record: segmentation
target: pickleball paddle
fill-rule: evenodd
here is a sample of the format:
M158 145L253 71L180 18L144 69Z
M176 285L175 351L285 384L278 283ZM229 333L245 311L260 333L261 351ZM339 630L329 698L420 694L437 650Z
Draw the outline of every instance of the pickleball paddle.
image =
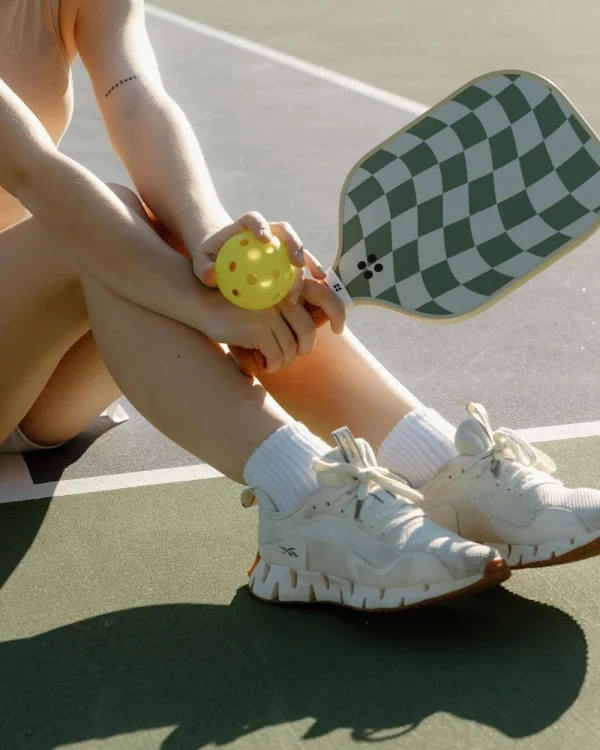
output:
M600 140L556 85L535 74L517 70L489 73L470 82L365 155L348 174L340 196L338 253L325 281L348 307L377 305L420 320L437 322L460 321L482 312L588 238L600 225ZM258 375L267 364L261 352L229 347L244 373ZM318 326L327 321L322 309L305 305Z

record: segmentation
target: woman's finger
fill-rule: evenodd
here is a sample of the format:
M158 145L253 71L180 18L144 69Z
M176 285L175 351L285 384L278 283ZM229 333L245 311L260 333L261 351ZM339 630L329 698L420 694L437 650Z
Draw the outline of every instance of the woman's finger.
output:
M304 250L304 254L306 262L306 266L310 271L313 277L319 280L323 280L326 276L326 272L322 265L312 253L305 249Z
M343 303L329 287L321 282L309 279L305 279L302 297L308 302L323 309L330 321L331 327L334 333L341 334L344 330L346 311Z
M297 354L297 342L291 329L282 315L278 312L277 316L274 317L271 322L271 329L280 348L283 356L283 366L289 366Z
M295 335L298 356L305 356L311 352L315 344L317 331L314 323L310 315L302 305L293 305L283 301L279 306L280 312Z
M284 355L276 337L272 329L265 325L256 345L256 346L266 359L266 372L273 373L281 369L284 363Z
M206 287L214 288L217 287L217 281L215 263L208 258L204 257L203 259L204 263L201 265L194 263L194 273Z
M288 222L276 222L270 224L273 234L281 240L287 245L290 262L295 266L299 268L305 266L304 248L299 236Z
M282 302L288 302L294 305L296 305L303 292L305 276L304 269L296 268L295 271L295 276L293 284L287 295Z
M240 223L241 227L238 231L242 231L245 229L252 231L255 236L262 242L271 242L273 235L269 223L259 212L252 211L243 215L236 223Z

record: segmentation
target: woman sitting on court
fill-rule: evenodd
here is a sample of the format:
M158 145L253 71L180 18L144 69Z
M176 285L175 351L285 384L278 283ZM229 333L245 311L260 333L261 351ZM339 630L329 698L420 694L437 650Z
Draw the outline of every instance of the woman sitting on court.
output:
M215 191L199 145L183 113L165 91L145 29L142 0L23 0L0 4L0 314L0 452L44 449L70 440L123 393L160 432L230 478L248 486L243 499L260 504L259 561L250 582L255 594L265 599L328 599L355 606L394 608L488 586L508 577L508 566L557 562L596 554L600 548L600 492L568 489L553 477L551 461L511 433L493 433L483 410L475 407L457 430L406 390L344 327L344 307L323 283L321 268L286 222L269 223L255 211L233 220ZM245 228L265 242L274 234L286 242L299 279L292 296L273 308L255 313L233 306L215 287L214 260L224 242ZM106 184L56 148L72 116L73 96L69 67L79 53L87 69L112 143L144 203L127 187ZM268 360L268 370L259 382L245 377L221 344L258 348ZM301 301L322 307L331 323L317 331ZM172 250L184 246L192 259ZM304 279L305 264L316 279Z

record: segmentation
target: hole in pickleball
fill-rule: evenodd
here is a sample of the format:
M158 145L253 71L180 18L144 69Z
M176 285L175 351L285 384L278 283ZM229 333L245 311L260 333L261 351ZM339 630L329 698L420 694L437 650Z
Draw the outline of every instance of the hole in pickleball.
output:
M383 270L383 266L381 263L377 263L374 267L374 271L376 272L380 272Z
M357 265L357 266L359 270L363 270L365 269L367 265L365 261L360 261Z
M251 273L246 276L246 280L249 285L254 285L258 281L258 277L255 274Z
M275 301L279 299L282 296L280 291L273 296L273 300Z
M231 272L235 272L237 265L235 262L231 262L229 265L229 269Z
M273 246L269 246L265 249L265 253L267 254L271 254L274 252L274 248Z
M377 256L373 254L370 254L367 258L367 259L369 263L373 263L377 260Z
M275 269L273 273L273 277L276 279L278 279L280 276L281 275L279 270Z
M237 289L233 289L232 292L233 296L238 297L241 295Z
M369 280L370 279L373 277L373 273L369 270L366 270L364 274L365 279Z
M247 239L243 239L240 241L240 245L243 246L247 246L249 244L249 240Z

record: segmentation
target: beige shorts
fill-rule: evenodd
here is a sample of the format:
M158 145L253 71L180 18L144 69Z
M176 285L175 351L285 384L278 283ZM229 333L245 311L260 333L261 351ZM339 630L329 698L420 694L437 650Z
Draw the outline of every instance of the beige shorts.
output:
M20 453L29 451L49 449L59 446L41 446L28 439L18 426L9 437L0 444L0 454L7 453Z
M25 436L18 426L9 437L0 444L0 454L13 453L19 453L38 450L46 450L54 448L64 444L52 445L38 445ZM100 417L106 417L116 424L125 421L129 418L125 411L118 401L117 401L101 413Z

